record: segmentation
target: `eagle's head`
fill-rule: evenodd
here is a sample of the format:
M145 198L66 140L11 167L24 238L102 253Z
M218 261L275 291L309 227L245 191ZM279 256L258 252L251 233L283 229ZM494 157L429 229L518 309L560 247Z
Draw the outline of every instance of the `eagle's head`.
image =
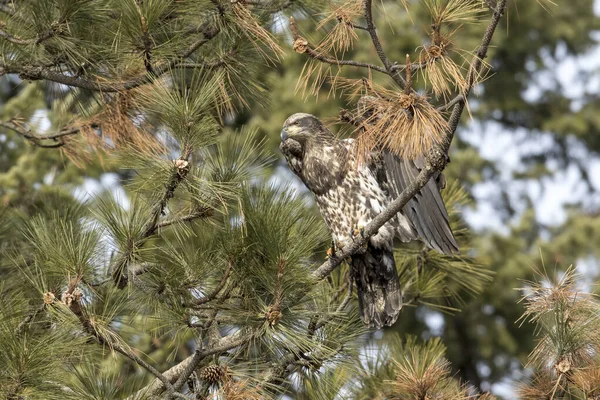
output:
M323 124L318 118L313 115L304 113L296 113L287 118L281 131L281 138L282 142L291 139L299 143L300 145L305 146L307 142L315 140L320 141L330 141L335 139L334 135Z

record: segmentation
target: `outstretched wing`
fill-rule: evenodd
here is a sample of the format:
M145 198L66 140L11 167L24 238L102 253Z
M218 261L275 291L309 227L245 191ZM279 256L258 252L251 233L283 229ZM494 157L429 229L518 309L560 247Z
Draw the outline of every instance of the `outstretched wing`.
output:
M443 179L443 175L431 178L422 190L407 203L403 210L405 214L414 225L419 235L429 246L442 253L451 254L459 250L449 224L449 217L440 193L440 184ZM391 196L395 198L414 180L426 164L422 157L415 160L409 160L401 159L392 153L387 152L383 153L383 164Z

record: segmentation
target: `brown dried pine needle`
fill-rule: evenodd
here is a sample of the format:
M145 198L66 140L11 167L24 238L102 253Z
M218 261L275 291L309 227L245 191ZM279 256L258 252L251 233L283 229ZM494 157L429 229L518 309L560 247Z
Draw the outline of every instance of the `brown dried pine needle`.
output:
M325 18L317 25L317 29L322 29L328 25L331 21L336 21L335 25L331 30L327 32L326 36L315 50L318 52L326 55L332 51L335 55L339 54L343 55L347 50L352 48L354 41L359 38L355 31L353 21L356 18L362 15L362 1L351 0L342 4L331 2L330 4L331 12L327 14Z
M550 371L544 369L534 375L530 383L521 383L517 388L516 393L518 398L522 400L541 400L545 399L550 400L553 392L554 392L557 386L557 377L553 375Z
M589 399L600 398L600 368L598 365L598 360L596 360L596 365L577 369L574 371L570 377L570 382L576 387Z
M529 321L538 325L540 338L535 348L529 356L529 363L541 368L552 364L559 373L589 365L600 351L600 321L599 304L593 295L582 292L577 287L578 276L574 268L570 266L560 278L555 278L551 284L547 284L536 282L526 282L527 286L523 291L525 292L521 300L524 304L526 309L520 321ZM547 279L542 276L542 281Z
M300 92L302 97L307 97L308 95L312 95L318 99L319 93L323 85L328 81L331 85L331 89L328 95L335 97L336 82L340 73L340 68L325 64L317 60L311 59L304 64L295 87L295 93ZM300 39L295 42L299 42ZM334 68L336 72L334 73Z
M280 60L284 54L283 50L277 43L270 32L262 26L252 14L245 3L240 0L234 0L232 3L232 9L235 16L235 21L240 27L242 31L267 62L271 62L275 60ZM272 55L265 51L262 46L265 46L270 49L273 53Z
M261 400L267 398L260 393L258 389L250 386L248 380L235 379L229 375L225 380L223 385L219 391L219 393L223 395L225 399L230 400Z
M378 148L385 148L403 158L413 159L423 155L435 145L441 144L448 126L446 121L438 110L429 103L426 97L413 92L409 94L385 89L375 85L370 81L365 80L369 96L364 96L361 101L366 110L358 110L364 120L359 132L358 141L359 153L365 155Z
M93 154L99 155L103 153L127 147L133 147L143 153L152 154L163 151L163 147L153 135L132 121L132 115L136 110L135 98L138 92L144 89L140 89L128 92L121 92L110 96L108 103L102 106L102 111L85 120L78 121L74 126L78 126L87 146L83 146L77 138L66 137L65 144L62 149L65 155L78 166L81 167L92 159Z
M433 94L437 97L446 97L451 94L454 89L461 93L465 92L466 82L460 67L450 58L445 54L440 52L438 46L432 45L423 50L422 62L428 66L423 70L423 76L425 81L430 83ZM433 56L432 53L435 54L441 53L441 56Z
M444 23L470 23L477 22L479 18L486 10L485 3L481 0L424 0L425 5L430 13L433 23L438 26Z

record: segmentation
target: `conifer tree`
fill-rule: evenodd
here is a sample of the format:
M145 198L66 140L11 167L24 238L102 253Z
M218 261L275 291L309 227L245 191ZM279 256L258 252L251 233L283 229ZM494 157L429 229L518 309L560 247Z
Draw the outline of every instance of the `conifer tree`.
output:
M222 398L232 399L293 398L468 398L488 396L453 378L441 343L398 337L364 360L366 330L358 318L350 277L343 257L322 261L330 239L319 217L287 185L273 185L265 179L274 158L267 141L251 128L236 129L246 114L259 105L270 87L262 78L265 64L274 68L291 47L309 59L298 85L309 94L326 85L354 94L352 111L340 112L339 119L355 128L366 151L382 146L409 158L432 151L432 166L394 206L401 207L433 173L444 168L446 153L472 87L485 76L485 55L507 1L426 0L427 17L433 22L428 42L401 65L389 60L378 38L371 2L332 3L284 1L100 0L0 1L0 69L8 86L20 87L1 112L3 133L28 157L19 159L1 191L5 206L0 215L0 394L9 399ZM418 245L401 247L396 254L407 307L418 305L453 312L465 296L480 293L493 275L468 253L472 240L457 210L468 200L464 190L451 182L445 192L455 232L464 251L459 257L441 256ZM115 171L125 189L123 196L104 191L83 200L73 195L77 168L89 169L89 176L99 176L102 170ZM316 26L327 31L326 39L316 45L304 38L293 20L288 24L293 46L278 35L289 30L282 15L324 14ZM454 28L476 20L484 21L476 35L484 39L474 54L452 53ZM364 32L376 53L368 62L346 60L344 55ZM337 75L341 64L360 68L360 78ZM387 83L371 75L377 72L392 80ZM344 256L363 245L358 240ZM59 176L57 184L40 185ZM35 113L44 108L47 120ZM365 235L376 232L373 224Z

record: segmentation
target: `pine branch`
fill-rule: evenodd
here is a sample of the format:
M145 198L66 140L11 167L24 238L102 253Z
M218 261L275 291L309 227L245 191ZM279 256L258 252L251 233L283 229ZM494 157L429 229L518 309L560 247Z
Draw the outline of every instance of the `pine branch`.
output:
M353 282L349 282L348 287L347 294L339 305L336 309L336 314L343 312L346 307L350 302L352 298ZM322 318L317 322L315 323L314 327L310 327L309 331L309 335L311 335L319 329L323 327L329 320Z
M381 73L388 74L388 71L384 68L373 64L349 60L341 60L326 56L318 52L309 44L307 40L300 36L293 17L290 17L290 26L294 41L294 50L299 53L306 53L309 57L328 64L340 66L344 65L370 69Z
M52 24L53 27L43 34L35 38L27 39L22 38L12 35L5 31L0 30L0 37L11 43L18 45L38 45L54 36L59 30L54 28L59 26L58 21Z
M382 226L400 212L411 198L415 196L427 183L436 172L440 172L445 168L447 155L466 103L466 99L475 84L483 60L486 56L492 38L500 19L503 15L506 8L507 0L500 0L482 39L481 44L471 65L467 79L467 86L463 94L463 98L457 100L449 119L444 143L431 151L426 158L426 166L419 174L385 210L366 225L359 236L353 240L343 244L342 251L338 251L335 257L331 257L314 271L312 275L317 281L325 278L347 258L360 251L371 236L375 235Z
M175 366L161 374L171 383L175 383L187 370L193 360L197 363L203 359L212 355L222 353L245 344L252 340L256 333L252 331L240 330L232 334L224 337L218 341L215 345L208 349L205 349L200 352L188 357ZM133 400L141 397L139 395L147 396L158 395L164 391L166 387L162 381L158 379L154 379L150 384L133 395L127 398L127 400Z
M284 382L287 376L294 372L297 367L305 367L309 369L318 370L323 363L339 354L343 349L343 345L339 344L333 351L325 351L321 345L312 350L309 354L301 352L291 352L282 358L267 371L266 371L262 380L260 386L265 387L275 384L280 384Z
M399 74L399 70L394 68L394 64L391 63L380 41L373 21L372 8L372 0L364 0L363 6L365 19L367 24L366 29L370 36L374 47L380 59L385 67L385 69L395 82L403 88L405 84L404 78Z
M78 285L81 280L80 278L74 278L69 283L65 291L62 296L62 301L80 321L84 331L94 337L99 344L108 346L113 350L125 356L151 373L164 384L170 394L178 398L188 399L188 397L176 392L173 386L166 377L152 366L143 360L134 353L128 350L94 328L93 322L88 318L83 309L81 302L82 293L77 289Z
M307 46L305 53L310 57L315 59L324 63L340 66L351 66L370 69L371 70L386 74L388 74L388 71L381 67L373 64L367 63L351 60L340 60L322 55L317 52L313 49L311 47Z
M15 330L15 335L20 335L28 324L32 321L39 312L43 311L44 307L44 306L37 308L28 314L19 324Z
M77 127L67 128L55 133L42 135L35 132L29 128L11 121L3 122L5 121L0 121L0 126L12 130L31 142L40 147L49 148L54 148L63 146L64 142L60 139L66 136L74 135L79 133L81 128ZM55 140L57 143L51 145L40 143L40 142L46 140Z
M156 232L159 227L159 218L164 212L169 201L174 195L175 191L179 185L185 178L189 171L188 160L191 155L192 150L190 146L184 143L181 156L174 162L174 169L170 180L167 184L162 197L154 206L151 219L142 233L139 240L143 243ZM114 281L118 288L122 289L126 287L128 280L127 267L133 256L131 252L121 254L112 264L109 269L110 270Z
M461 94L459 94L447 103L437 108L438 111L446 111L454 106L460 102L464 101L464 96Z
M202 30L203 37L194 42L188 49L169 61L150 67L155 72L152 74L146 74L123 81L108 81L105 79L86 79L76 75L63 73L52 70L46 66L28 65L21 66L15 65L5 65L1 66L2 73L17 74L24 79L35 80L46 80L70 86L94 91L109 92L118 92L130 90L151 82L173 69L184 63L184 60L190 56L201 47L215 37L221 30L217 27L211 27L205 26Z
M205 304L215 299L224 288L231 274L232 270L232 263L230 262L227 267L220 282L216 288L210 293L203 297L198 299L194 302L194 306L197 306Z
M202 355L202 347L196 349L195 353L192 358L190 362L174 384L175 390L179 390L183 385L189 378L193 372L197 369L201 362L204 357ZM217 326L212 322L211 325L207 328L208 334L208 346L211 347L215 346L223 339L221 335Z
M189 222L199 218L203 218L208 217L212 215L212 209L208 207L203 207L187 215L160 222L156 224L156 228L159 229L180 223Z
M18 45L25 45L33 43L34 41L30 39L23 39L12 35L2 30L0 30L0 37L9 42Z

